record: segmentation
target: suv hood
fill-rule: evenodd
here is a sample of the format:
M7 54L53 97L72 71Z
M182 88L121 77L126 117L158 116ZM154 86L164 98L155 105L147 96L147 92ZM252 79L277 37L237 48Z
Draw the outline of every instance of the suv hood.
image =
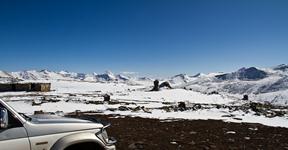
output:
M52 115L36 115L32 116L29 116L32 118L30 122L25 123L24 125L27 130L29 136L38 136L50 134L55 134L69 132L80 132L84 130L92 130L99 129L99 130L104 127L102 123L98 122L85 120L70 118L63 117Z
M55 115L32 115L34 116L29 116L33 119L30 121L36 124L58 123L94 123L91 121L86 120L71 118L63 117Z

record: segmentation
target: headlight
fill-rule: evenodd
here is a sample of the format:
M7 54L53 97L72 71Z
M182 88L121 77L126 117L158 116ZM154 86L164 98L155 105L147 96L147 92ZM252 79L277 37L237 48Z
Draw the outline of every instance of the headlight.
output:
M96 133L96 136L102 140L102 141L108 145L114 145L117 141L115 138L111 137L109 139L109 137L106 130L105 129L104 127L100 132Z
M106 128L102 128L99 132L96 133L96 136L101 139L104 143L108 143L109 139L107 132L105 129Z
M96 132L96 136L102 140L102 141L108 145L114 145L117 141L115 138L111 137L109 138L108 134L107 133L106 128L110 126L110 123L101 123L103 124L103 128L97 133Z
M102 131L102 134L101 134L104 140L107 142L109 141L109 138L106 130L104 128Z

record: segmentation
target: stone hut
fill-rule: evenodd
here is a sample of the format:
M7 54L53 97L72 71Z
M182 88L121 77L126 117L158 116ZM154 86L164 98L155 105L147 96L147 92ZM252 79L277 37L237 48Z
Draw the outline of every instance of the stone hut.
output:
M36 91L45 92L49 92L51 88L51 83L32 83L31 86L31 91Z
M22 83L24 84L20 83L15 83L17 84L12 84L12 87L13 91L31 91L31 84Z
M13 91L12 84L3 84L5 83L2 84L1 82L0 87L0 92Z
M26 92L32 91L45 92L49 92L51 88L51 83L1 83L0 86L0 92L17 91L28 91Z

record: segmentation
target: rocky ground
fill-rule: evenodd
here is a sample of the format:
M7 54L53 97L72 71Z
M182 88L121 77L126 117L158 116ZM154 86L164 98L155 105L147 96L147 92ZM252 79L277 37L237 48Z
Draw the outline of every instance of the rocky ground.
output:
M270 127L258 124L242 123L231 123L213 120L180 120L176 121L166 120L148 119L136 117L129 117L106 115L86 114L82 114L81 117L88 117L97 118L103 121L109 122L112 124L108 129L108 133L118 140L117 147L118 150L125 150L129 149L138 150L169 150L210 149L266 149L275 149L279 150L284 149L288 150L288 128ZM75 115L71 116L75 118Z

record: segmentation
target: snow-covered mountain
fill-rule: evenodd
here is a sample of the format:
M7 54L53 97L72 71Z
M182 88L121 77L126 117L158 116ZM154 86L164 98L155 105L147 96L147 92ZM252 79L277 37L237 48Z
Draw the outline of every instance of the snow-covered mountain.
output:
M185 74L179 74L177 75L176 75L172 77L171 78L169 81L171 84L175 84L175 85L187 83L191 81L192 81L198 77L187 76L189 75Z
M179 74L162 81L168 81L174 88L183 88L204 93L218 93L223 94L238 95L239 98L245 94L254 96L254 99L259 99L264 101L268 99L277 102L288 102L288 65L284 64L269 68L255 68L257 67L242 68L234 72L228 73L212 73L206 74L200 73L193 76L190 76L186 74ZM66 71L57 72L46 70L41 70L39 71L33 70L8 73L10 72L0 71L0 82L7 82L23 80L57 80L74 81L97 82L112 82L132 84L145 84L149 86L153 85L153 79L146 77L138 77L125 73L115 74L110 71L101 74L93 73L77 73Z
M139 78L137 77L127 76L123 74L115 74L110 71L106 71L106 72L101 74L93 73L87 73L89 74L82 73L78 73L66 71L54 72L55 71L43 70L38 71L36 70L26 70L24 71L13 72L9 73L4 71L0 71L0 82L9 82L13 80L20 80L31 81L52 80L58 80L73 81L77 81L98 82L127 82L131 83L133 81L145 81L143 80L151 81L151 79L144 77Z
M256 80L265 79L263 78L267 77L268 73L265 73L267 72L261 70L254 67L249 67L251 68L242 68L235 72L229 73L224 74L215 76L217 78L223 80L234 80L236 79L246 81L253 80L251 81Z
M288 103L288 78L287 71L288 65L280 65L275 67L262 69L253 67L247 68L242 68L237 71L229 73L225 73L199 77L191 82L185 83L179 86L179 87L196 91L203 93L211 93L215 92L224 94L239 95L239 98L245 94L250 95L256 99L262 101L266 101L269 95L269 102L273 99L276 103L278 102L281 104ZM262 95L267 95L266 97Z
M285 89L288 76L288 65L281 65L269 68L261 69L253 67L247 68L242 68L237 71L229 73L211 73L207 74L199 73L193 76L190 76L186 74L179 74L167 79L165 79L174 85L179 85L201 91L217 90L233 93L263 93L267 92L276 91L279 89ZM85 81L98 82L129 81L133 80L146 81L152 81L154 80L147 77L136 77L126 73L115 74L110 71L101 74L93 73L78 73L66 71L54 72L56 71L42 70L39 71L35 70L30 70L26 71L13 72L9 73L4 71L0 71L0 79L3 80L19 79L22 80L69 80Z
M1 71L0 69L0 82L10 82L14 80L14 77L10 74L4 71Z
M279 65L273 68L273 70L281 71L284 72L288 72L288 65L284 64L280 64L282 65Z

